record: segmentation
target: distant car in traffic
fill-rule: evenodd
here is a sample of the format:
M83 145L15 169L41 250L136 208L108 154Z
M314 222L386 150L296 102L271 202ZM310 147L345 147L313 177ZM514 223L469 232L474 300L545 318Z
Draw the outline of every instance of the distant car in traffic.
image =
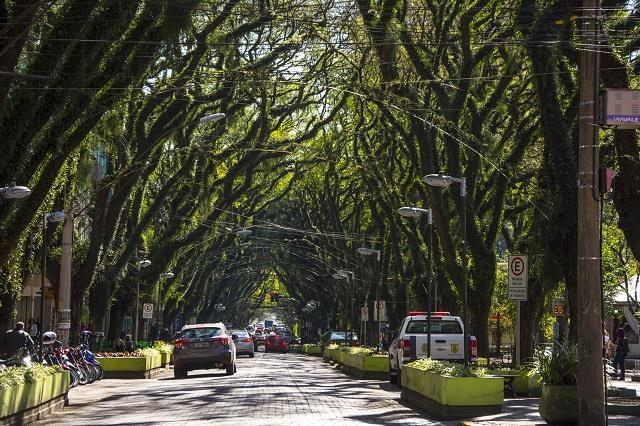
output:
M279 352L286 353L288 350L288 342L280 336L276 335L268 335L265 340L265 353L270 352Z
M246 330L241 330L231 330L230 332L233 339L235 337L234 341L236 348L236 356L247 355L252 358L254 357L254 341Z
M228 333L224 323L208 323L202 324L185 325L181 330L179 336L174 343L174 378L186 378L190 370L202 369L221 368L225 369L227 375L233 375L236 371L236 348L234 338Z
M332 344L345 345L349 345L349 341L352 346L359 346L359 340L358 336L355 332L351 331L344 331L332 330L326 332L320 336L321 346L325 347Z

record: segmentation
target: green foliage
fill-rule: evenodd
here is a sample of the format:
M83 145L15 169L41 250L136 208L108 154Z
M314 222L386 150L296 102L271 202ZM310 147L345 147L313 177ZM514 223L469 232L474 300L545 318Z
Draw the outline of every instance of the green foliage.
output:
M152 348L160 352L161 353L172 353L174 345L171 344L163 341L155 341L153 344Z
M388 352L381 350L376 353L376 348L372 347L360 346L331 345L330 345L328 349L336 349L342 352L348 353L353 355L364 356L372 356L376 355L383 356L388 356Z
M155 356L160 354L160 351L156 349L150 347L146 347L148 348L139 349L135 352L138 353L145 355L143 356L148 356L150 357Z
M31 367L9 367L0 371L0 389L7 389L26 382L33 382L37 380L54 374L61 371L60 366L45 366L41 364L35 364Z
M535 356L535 362L533 372L539 374L543 383L550 385L574 385L577 383L578 359L577 353L578 349L577 344L572 344L566 339L562 342L558 343L554 349L548 348L542 348L537 350Z
M408 364L409 366L440 375L456 377L484 377L486 374L486 368L478 368L470 366L466 367L462 364L436 360L428 358L421 358Z

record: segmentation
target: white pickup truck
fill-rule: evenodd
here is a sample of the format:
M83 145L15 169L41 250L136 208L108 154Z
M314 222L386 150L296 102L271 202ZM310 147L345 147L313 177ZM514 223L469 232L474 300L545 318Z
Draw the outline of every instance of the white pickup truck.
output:
M410 312L400 325L398 334L389 347L390 383L400 384L402 365L419 358L428 356L428 317L426 312ZM462 361L464 357L463 343L464 337L462 320L457 316L451 316L449 312L431 312L431 358L438 360L457 360ZM469 344L468 353L470 361L477 361L477 342L475 336L468 336Z

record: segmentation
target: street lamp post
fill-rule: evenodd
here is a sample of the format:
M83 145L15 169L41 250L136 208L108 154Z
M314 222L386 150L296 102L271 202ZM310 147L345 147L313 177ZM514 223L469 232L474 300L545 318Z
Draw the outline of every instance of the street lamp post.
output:
M381 251L380 250L363 247L357 249L358 253L366 256L375 254L376 256L378 268L379 281L376 287L376 294L375 307L377 322L376 354L377 352L378 354L381 342L380 336L381 330L381 316L379 298L380 300L380 292L382 285L382 266L380 260Z
M349 271L339 270L331 276L336 279L349 279L349 275L351 277L350 314L349 324L351 325L350 329L351 328L349 336L349 341L348 343L350 347L352 344L353 330L353 326L351 322L353 319L353 315L354 297L355 299L354 290L354 271Z
M5 187L0 187L0 195L6 199L16 199L23 198L31 194L31 190L27 187L23 186L17 186L13 184Z
M429 250L428 254L429 272L429 276L427 296L428 301L427 318L428 333L427 352L429 358L431 355L431 323L432 301L433 299L435 308L432 310L437 311L437 281L435 284L434 296L432 300L433 267L433 234L432 211L433 210L414 207L401 207L396 211L402 216L416 218L426 214L429 228Z
M145 268L151 265L151 261L146 259L145 260L139 261L137 265L138 266L138 270L136 282L137 287L136 290L136 296L135 317L135 321L134 326L135 324L134 337L134 343L137 347L138 335L139 337L139 310L140 288L140 272L142 268Z
M430 174L423 177L423 180L428 184L435 187L447 187L454 183L460 184L460 200L462 208L462 253L463 285L463 308L464 336L463 353L465 367L468 363L468 303L467 296L468 292L467 273L466 230L466 177L457 178L440 174Z
M39 334L39 358L42 362L43 356L43 346L44 312L45 288L46 267L47 245L46 246L48 223L53 223L63 221L66 215L61 211L56 211L51 213L43 213L43 220L42 251L41 268L41 283L40 306L40 329L38 330ZM12 197L16 199L20 197Z

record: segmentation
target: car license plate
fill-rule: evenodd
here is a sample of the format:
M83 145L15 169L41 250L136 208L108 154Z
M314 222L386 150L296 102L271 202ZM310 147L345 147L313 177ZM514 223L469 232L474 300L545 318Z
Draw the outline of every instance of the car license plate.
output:
M194 343L194 347L197 348L202 348L210 346L208 345L210 344L206 342L202 342L200 343Z

